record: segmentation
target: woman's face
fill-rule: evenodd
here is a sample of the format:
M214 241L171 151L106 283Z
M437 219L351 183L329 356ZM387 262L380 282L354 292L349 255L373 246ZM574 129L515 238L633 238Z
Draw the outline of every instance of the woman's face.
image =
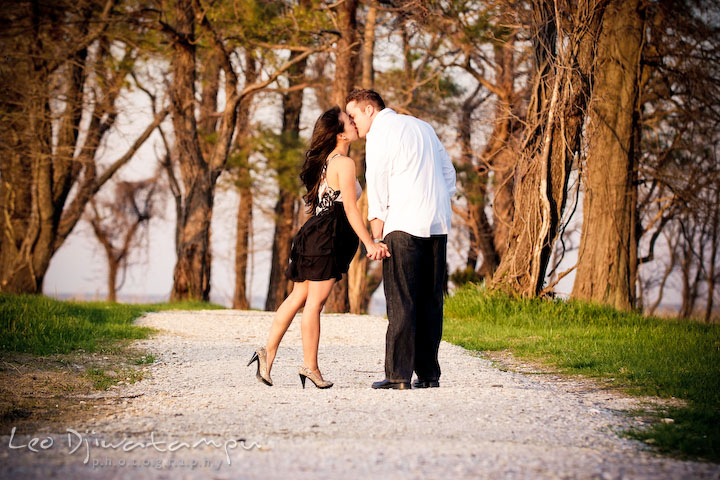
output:
M342 134L340 134L344 136L344 140L351 142L356 141L359 137L358 130L354 122L347 113L341 111L340 115L340 119L344 125L344 130Z

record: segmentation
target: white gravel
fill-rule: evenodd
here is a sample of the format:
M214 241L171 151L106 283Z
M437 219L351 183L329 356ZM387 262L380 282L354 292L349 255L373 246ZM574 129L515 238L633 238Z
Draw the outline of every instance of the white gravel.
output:
M137 344L157 357L145 381L113 388L108 394L117 397L81 425L67 425L78 434L62 430L0 439L0 478L241 478L586 478L609 479L642 478L720 478L720 465L697 462L685 462L652 454L642 444L617 435L639 420L623 411L640 406L638 401L567 379L500 371L488 361L446 342L440 346L441 388L406 391L372 391L370 383L383 378L384 339L387 321L378 316L323 315L319 363L325 378L336 383L332 389L318 390L311 384L303 391L297 374L302 358L298 317L280 347L272 375L276 386L268 387L255 380L254 367L245 367L256 345L263 345L273 313L226 310L152 313L136 323L161 329L161 333ZM50 436L54 445L43 450L39 442ZM28 447L32 438L40 438L33 453ZM82 439L82 447L71 455L70 450ZM194 446L205 440L218 446ZM175 442L173 452L167 452L169 442Z

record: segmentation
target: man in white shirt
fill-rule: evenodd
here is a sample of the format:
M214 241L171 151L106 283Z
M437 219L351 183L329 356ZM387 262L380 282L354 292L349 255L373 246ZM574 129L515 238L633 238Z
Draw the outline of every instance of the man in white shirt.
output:
M451 198L455 190L456 173L448 155L433 129L428 123L408 115L400 115L385 105L380 95L371 90L356 90L347 97L346 111L356 124L360 138L366 138L366 172L369 218L374 239L382 238L387 245L391 256L383 262L383 278L389 324L386 336L385 380L372 383L373 388L410 389L413 370L418 376L412 386L416 388L439 387L438 349L442 334L443 312L443 290L446 274L446 249L451 217Z

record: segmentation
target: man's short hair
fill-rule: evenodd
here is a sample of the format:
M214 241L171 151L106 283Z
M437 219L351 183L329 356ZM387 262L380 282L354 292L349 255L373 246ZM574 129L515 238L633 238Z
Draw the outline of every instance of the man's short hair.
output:
M378 110L382 110L385 108L385 104L383 100L380 95L376 92L372 90L366 89L356 89L351 92L346 98L346 104L354 101L359 104L364 103L370 103L374 105Z

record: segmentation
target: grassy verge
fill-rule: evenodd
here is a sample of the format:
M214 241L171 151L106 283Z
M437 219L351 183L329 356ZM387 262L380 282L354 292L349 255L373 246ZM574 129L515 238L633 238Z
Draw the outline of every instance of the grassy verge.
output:
M629 432L631 436L645 441L666 452L683 454L720 462L720 326L702 324L686 320L679 321L645 317L639 314L621 312L605 307L579 302L515 299L499 294L490 294L478 286L470 285L459 290L446 301L444 339L472 350L481 351L509 350L516 356L553 366L563 372L604 379L634 394L683 399L688 405L656 412L659 418L672 418L673 423L658 422L648 430Z
M30 432L49 423L73 424L76 419L82 421L106 408L113 408L113 402L122 402L122 396L97 394L98 392L140 380L144 373L143 367L156 361L153 356L133 349L129 344L132 339L146 338L154 329L133 325L133 320L146 312L174 309L189 310L223 308L216 305L199 302L179 302L146 305L61 301L41 296L20 296L0 294L0 428L5 434L11 427Z
M123 304L103 302L84 302L60 301L42 296L14 295L0 294L0 351L29 353L37 355L62 354L81 349L87 352L94 352L119 340L145 338L151 333L152 329L132 325L133 320L146 312L174 309L183 310L222 308L216 305L200 302L176 302L161 304Z

